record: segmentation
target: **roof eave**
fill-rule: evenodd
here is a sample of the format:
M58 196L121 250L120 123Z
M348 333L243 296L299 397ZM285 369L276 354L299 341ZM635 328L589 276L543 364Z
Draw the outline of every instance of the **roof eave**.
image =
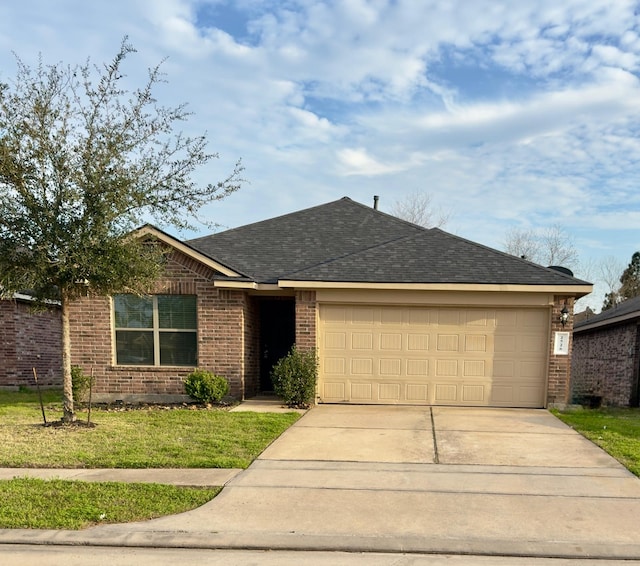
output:
M633 311L633 312L590 323L586 323L574 328L574 333L600 328L638 319L640 320L640 311Z
M242 275L205 255L188 245L151 225L144 225L131 233L137 236L141 237L146 235L150 235L179 251L185 255L195 260L228 277L242 277Z
M282 288L317 289L362 289L440 291L475 291L498 292L525 292L548 293L568 295L572 295L578 298L590 294L593 289L593 285L542 285L520 284L485 284L463 283L428 283L372 282L321 281L288 280L284 279L278 281L278 286Z

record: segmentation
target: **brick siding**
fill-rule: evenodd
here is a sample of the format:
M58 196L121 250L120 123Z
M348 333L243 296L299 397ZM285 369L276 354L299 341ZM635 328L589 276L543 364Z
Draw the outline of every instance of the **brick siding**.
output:
M317 313L316 295L315 291L305 291L296 291L295 304L296 334L296 346L301 350L310 350L316 348L316 335Z
M640 352L640 328L637 320L631 322L579 332L574 335L574 350L572 371L573 375L572 386L572 399L577 403L585 403L586 397L592 395L601 396L603 404L617 406L628 406L632 400L634 383L638 378L638 371Z
M555 296L551 314L551 326L549 351L547 402L548 406L557 406L562 407L569 403L570 397L572 338L573 323L574 297L568 296ZM555 332L569 332L569 355L554 355ZM570 314L567 322L564 327L560 321L561 310L565 305L565 301Z
M32 311L30 303L18 300L1 300L0 305L0 387L35 387L33 368L36 368L39 384L44 387L62 387L61 343L61 327L60 308L52 306L43 311Z
M230 382L230 395L243 400L246 384L257 382L257 364L254 334L255 307L245 291L217 289L213 284L214 271L178 252L174 252L169 258L164 275L149 293L156 294L193 294L197 296L198 340L198 367L224 376ZM114 349L112 329L112 306L110 297L85 297L73 302L70 307L72 355L72 363L81 366L85 373L94 375L94 392L96 400L133 400L167 398L176 399L184 394L183 380L194 368L182 367L116 366L114 360Z

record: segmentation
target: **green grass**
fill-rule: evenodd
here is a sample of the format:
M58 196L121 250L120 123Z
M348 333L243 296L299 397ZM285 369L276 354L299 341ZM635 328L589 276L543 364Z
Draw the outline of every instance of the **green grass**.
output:
M270 443L299 418L296 412L279 413L231 412L219 409L204 410L147 408L129 411L93 410L91 420L95 428L73 427L44 427L37 398L32 392L22 393L0 392L0 467L103 468L246 468ZM46 411L48 421L60 420L61 408L58 394L47 392ZM79 419L86 419L86 412L78 412Z
M0 528L60 529L80 529L99 524L120 523L153 519L164 515L184 512L202 505L217 495L221 488L189 488L155 484L129 484L106 482L85 482L20 478L7 481L0 481Z
M93 410L91 419L96 428L72 427L44 427L37 394L32 391L10 392L0 391L0 467L59 468L214 468L230 467L246 468L270 443L299 418L297 413L271 413L231 412L221 409L206 410L149 408L125 411ZM81 529L95 524L137 521L183 512L201 505L213 498L222 488L199 489L156 484L66 481L19 478L0 482L0 528ZM62 414L61 395L59 391L43 391L47 422L59 421ZM87 411L78 411L78 418L86 421Z
M640 409L618 408L602 408L604 409L589 410L553 411L555 415L567 424L602 448L619 461L633 473L640 477Z

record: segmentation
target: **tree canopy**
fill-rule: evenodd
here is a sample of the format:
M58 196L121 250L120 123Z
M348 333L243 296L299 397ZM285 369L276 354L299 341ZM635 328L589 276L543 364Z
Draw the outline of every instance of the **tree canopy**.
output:
M603 311L612 308L624 301L635 297L640 296L640 252L635 252L632 257L630 262L623 272L619 279L620 285L618 289L613 290L605 295L603 306Z
M113 61L103 65L45 65L42 59L32 68L17 57L17 73L14 79L0 84L0 290L5 294L27 290L37 299L60 299L63 313L63 356L65 395L65 417L73 419L68 334L68 322L65 318L67 302L85 293L106 294L125 291L141 292L160 274L159 248L129 237L130 231L147 220L184 229L205 204L225 197L240 187L241 166L239 161L226 179L215 183L197 183L192 176L197 169L218 155L206 151L206 135L192 137L173 130L190 116L185 105L165 108L153 96L154 87L164 80L159 66L150 69L145 83L138 89L128 90L123 67L126 59L136 50L124 39Z

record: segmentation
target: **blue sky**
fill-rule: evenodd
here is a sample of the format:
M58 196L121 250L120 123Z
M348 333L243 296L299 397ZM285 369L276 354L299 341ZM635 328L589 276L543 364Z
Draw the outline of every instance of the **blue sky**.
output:
M40 52L46 62L108 62L126 34L138 51L126 68L131 85L141 85L148 67L163 61L168 83L156 91L160 102L170 105L187 102L195 117L184 125L185 133L208 133L210 148L221 157L198 172L198 178L210 182L224 177L241 157L248 182L239 192L207 209L204 216L227 227L238 226L348 196L367 205L379 194L381 210L390 211L394 203L419 190L430 194L434 207L451 212L447 231L501 250L509 228L540 229L559 224L572 236L583 263L577 274L598 283L595 295L583 303L599 309L603 290L596 262L615 257L623 269L640 246L640 7L629 0L454 1L386 0L303 1L215 0L118 0L89 2L76 0L24 0L0 5L0 81L13 77L16 67L12 52L34 65Z

